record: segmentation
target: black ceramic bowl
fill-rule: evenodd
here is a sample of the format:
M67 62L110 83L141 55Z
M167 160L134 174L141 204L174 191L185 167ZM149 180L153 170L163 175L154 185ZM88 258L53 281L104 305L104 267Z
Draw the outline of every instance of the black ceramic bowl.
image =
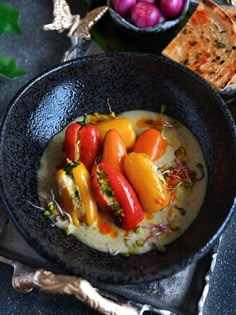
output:
M1 125L0 164L0 190L3 207L7 210L15 224L24 237L38 253L59 266L62 272L81 276L96 281L112 283L137 283L162 278L179 270L188 264L193 263L209 251L226 226L235 207L235 195L236 179L235 172L236 148L234 123L226 106L218 94L200 78L182 67L162 57L142 54L103 54L71 61L52 69L36 78L20 91L12 101ZM167 104L166 114L176 118L188 127L197 138L203 150L207 163L209 176L206 196L197 218L183 236L168 246L166 253L150 252L139 256L123 257L100 252L83 244L72 236L65 236L65 232L51 226L47 218L29 204L29 200L38 205L37 186L36 176L40 158L51 138L76 117L86 112L107 112L107 98L109 98L113 110L118 113L128 110L143 109L160 112L161 104Z
M190 0L186 0L184 1L184 5L180 15L176 18L172 19L170 19L164 22L151 27L143 28L138 27L133 24L116 12L112 4L112 0L107 0L107 4L109 8L109 12L111 17L114 21L120 28L125 30L129 32L131 34L136 36L139 35L154 35L159 33L164 32L172 28L178 24L183 20L187 13L189 8L190 2Z

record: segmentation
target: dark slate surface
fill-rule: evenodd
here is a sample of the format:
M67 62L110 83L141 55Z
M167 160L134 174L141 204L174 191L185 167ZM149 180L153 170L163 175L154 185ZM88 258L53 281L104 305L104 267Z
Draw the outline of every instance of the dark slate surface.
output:
M0 55L16 58L18 65L28 73L25 76L12 80L0 77L0 115L6 109L10 100L18 90L32 78L53 65L59 63L65 50L70 47L70 42L66 35L53 32L46 32L42 29L44 24L49 24L52 20L52 0L46 0L34 1L30 0L7 0L6 2L12 5L20 10L21 14L20 22L23 33L20 37L9 33L0 37ZM29 314L42 315L58 315L62 314L73 315L73 314L94 315L99 313L92 310L72 297L66 296L51 295L39 292L35 290L26 295L15 292L12 288L11 281L12 268L4 264L0 263L0 314L5 315L19 314L24 315ZM86 6L85 1L82 5L77 1L70 1L73 12L78 12L82 15L85 15Z
M48 0L33 1L29 0L8 0L7 2L19 8L22 13L21 22L23 32L23 36L16 36L9 34L0 37L0 55L15 57L19 65L27 71L27 75L15 80L10 80L0 77L0 114L6 109L9 101L22 85L39 73L45 70L52 65L59 63L63 53L70 45L68 38L64 35L58 34L54 32L44 32L41 27L52 20L52 1ZM6 315L31 314L42 314L47 315L66 314L70 315L78 314L89 315L98 314L71 297L45 294L36 290L26 295L16 293L11 286L11 280L12 268L0 263L0 314ZM223 236L219 251L214 273L211 279L210 285L210 289L204 310L204 315L232 315L236 314L236 269L235 265L236 257L236 214L234 214L232 220ZM78 1L71 1L74 10L78 12ZM83 15L85 11L85 4L81 8L81 1L79 11Z

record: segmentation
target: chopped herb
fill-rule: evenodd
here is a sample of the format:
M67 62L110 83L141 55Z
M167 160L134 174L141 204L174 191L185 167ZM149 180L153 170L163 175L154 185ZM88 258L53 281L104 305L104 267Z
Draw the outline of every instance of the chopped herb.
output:
M221 48L225 48L226 47L225 44L216 40L215 41L216 45Z
M201 53L197 53L199 54L196 54L195 58L198 59L201 57Z
M189 59L185 59L184 64L184 65L188 65L189 63Z
M215 63L215 59L211 59L212 64L214 61Z
M121 209L120 205L116 202L117 203L114 203L112 207L114 208L112 209L116 212L119 212L120 208Z
M177 209L180 213L183 217L186 213L186 210L185 209L181 207L177 207Z
M187 153L185 148L182 146L180 147L176 150L175 151L175 156L179 158L181 156L186 156Z
M232 49L235 50L236 48L236 46L232 46Z
M221 59L220 64L222 64L226 61L224 60L222 60Z
M199 42L195 41L193 41L189 43L191 44L189 45L193 46L197 44Z
M226 51L225 49L225 53L227 53L231 51L227 49Z
M171 223L170 226L171 230L176 232L180 231L180 227L176 225L173 223Z
M114 195L112 190L111 187L108 187L105 192L105 194L109 197L113 197Z
M188 33L186 28L184 29L183 30L183 34L187 35L186 34Z
M99 185L99 187L103 195L105 195L106 191L106 187L103 183Z
M144 122L149 125L154 125L154 121L151 119L149 119Z
M216 72L212 71L208 74L210 75L214 75L215 73Z
M76 198L77 197L78 198L79 197L79 193L77 189L74 194Z
M71 173L72 169L78 165L79 165L79 162L73 162L66 164L63 169L65 169L63 170L67 173L66 174L71 176L72 175Z
M224 30L221 30L220 33L226 33L228 31Z
M219 60L222 58L220 56L216 56L216 59Z

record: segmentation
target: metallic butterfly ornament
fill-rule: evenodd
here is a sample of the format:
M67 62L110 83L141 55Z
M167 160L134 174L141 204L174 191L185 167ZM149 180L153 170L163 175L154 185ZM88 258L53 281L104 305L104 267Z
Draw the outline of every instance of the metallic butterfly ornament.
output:
M71 15L71 11L69 6L65 0L53 0L54 8L53 13L54 19L51 24L44 25L44 30L48 31L55 30L59 32L59 33L68 30L68 36L72 37L73 36L85 39L90 41L91 37L90 31L93 25L105 14L108 9L108 6L101 6L89 12L85 17L81 19L79 15Z

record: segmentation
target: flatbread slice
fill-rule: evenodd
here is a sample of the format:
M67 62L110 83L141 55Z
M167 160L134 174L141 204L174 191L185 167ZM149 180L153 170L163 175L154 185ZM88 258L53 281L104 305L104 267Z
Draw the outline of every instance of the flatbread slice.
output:
M232 84L232 80L236 75L236 25L225 11L217 4L210 0L202 0L184 27L162 52L162 54L171 59L184 65L199 75L210 83L216 89L221 90L225 88L228 84ZM233 84L235 84L234 79Z

